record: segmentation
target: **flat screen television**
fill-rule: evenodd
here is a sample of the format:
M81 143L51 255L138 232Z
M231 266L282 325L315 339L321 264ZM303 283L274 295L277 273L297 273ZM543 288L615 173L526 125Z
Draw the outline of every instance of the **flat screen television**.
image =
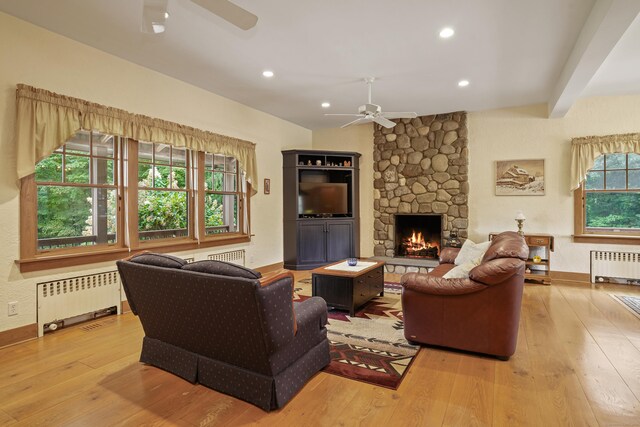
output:
M348 191L346 183L329 183L299 182L298 213L301 215L344 215L349 213L347 194Z

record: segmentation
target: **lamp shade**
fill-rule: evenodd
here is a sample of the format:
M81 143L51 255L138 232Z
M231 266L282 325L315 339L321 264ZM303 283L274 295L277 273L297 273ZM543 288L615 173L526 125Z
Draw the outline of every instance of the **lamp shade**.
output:
M526 218L522 211L518 211L517 210L515 219L518 220L525 220Z

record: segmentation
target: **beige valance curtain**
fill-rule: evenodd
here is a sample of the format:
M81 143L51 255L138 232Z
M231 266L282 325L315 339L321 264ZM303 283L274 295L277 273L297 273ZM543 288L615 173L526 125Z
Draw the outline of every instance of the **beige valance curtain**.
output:
M596 158L603 154L620 153L636 153L640 154L640 133L581 137L572 139L571 146L572 163L571 164L571 190L577 189L585 178L588 171L593 165Z
M190 127L121 110L31 87L20 83L17 87L17 110L16 127L17 161L18 177L22 178L34 173L36 163L50 155L80 129L90 130L145 141L169 144L194 150L227 155L235 157L245 172L253 194L257 192L258 182L255 143Z

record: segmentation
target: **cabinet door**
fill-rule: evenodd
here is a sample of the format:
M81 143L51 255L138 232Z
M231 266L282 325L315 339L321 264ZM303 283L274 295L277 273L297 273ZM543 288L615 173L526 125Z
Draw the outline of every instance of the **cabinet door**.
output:
M325 262L325 256L326 250L325 241L326 237L325 228L325 221L302 221L298 223L298 261L300 264L309 263L321 263Z
M354 256L353 239L353 221L327 221L327 262L334 262Z

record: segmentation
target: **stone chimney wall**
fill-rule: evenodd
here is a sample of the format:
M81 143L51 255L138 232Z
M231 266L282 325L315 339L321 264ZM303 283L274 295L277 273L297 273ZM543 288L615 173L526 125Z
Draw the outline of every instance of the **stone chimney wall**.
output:
M459 237L466 238L468 234L468 162L467 115L465 111L452 113L426 116L411 119L401 119L395 127L390 129L375 124L374 134L374 256L393 256L395 213L443 213L443 239L447 238L452 229L457 229Z

